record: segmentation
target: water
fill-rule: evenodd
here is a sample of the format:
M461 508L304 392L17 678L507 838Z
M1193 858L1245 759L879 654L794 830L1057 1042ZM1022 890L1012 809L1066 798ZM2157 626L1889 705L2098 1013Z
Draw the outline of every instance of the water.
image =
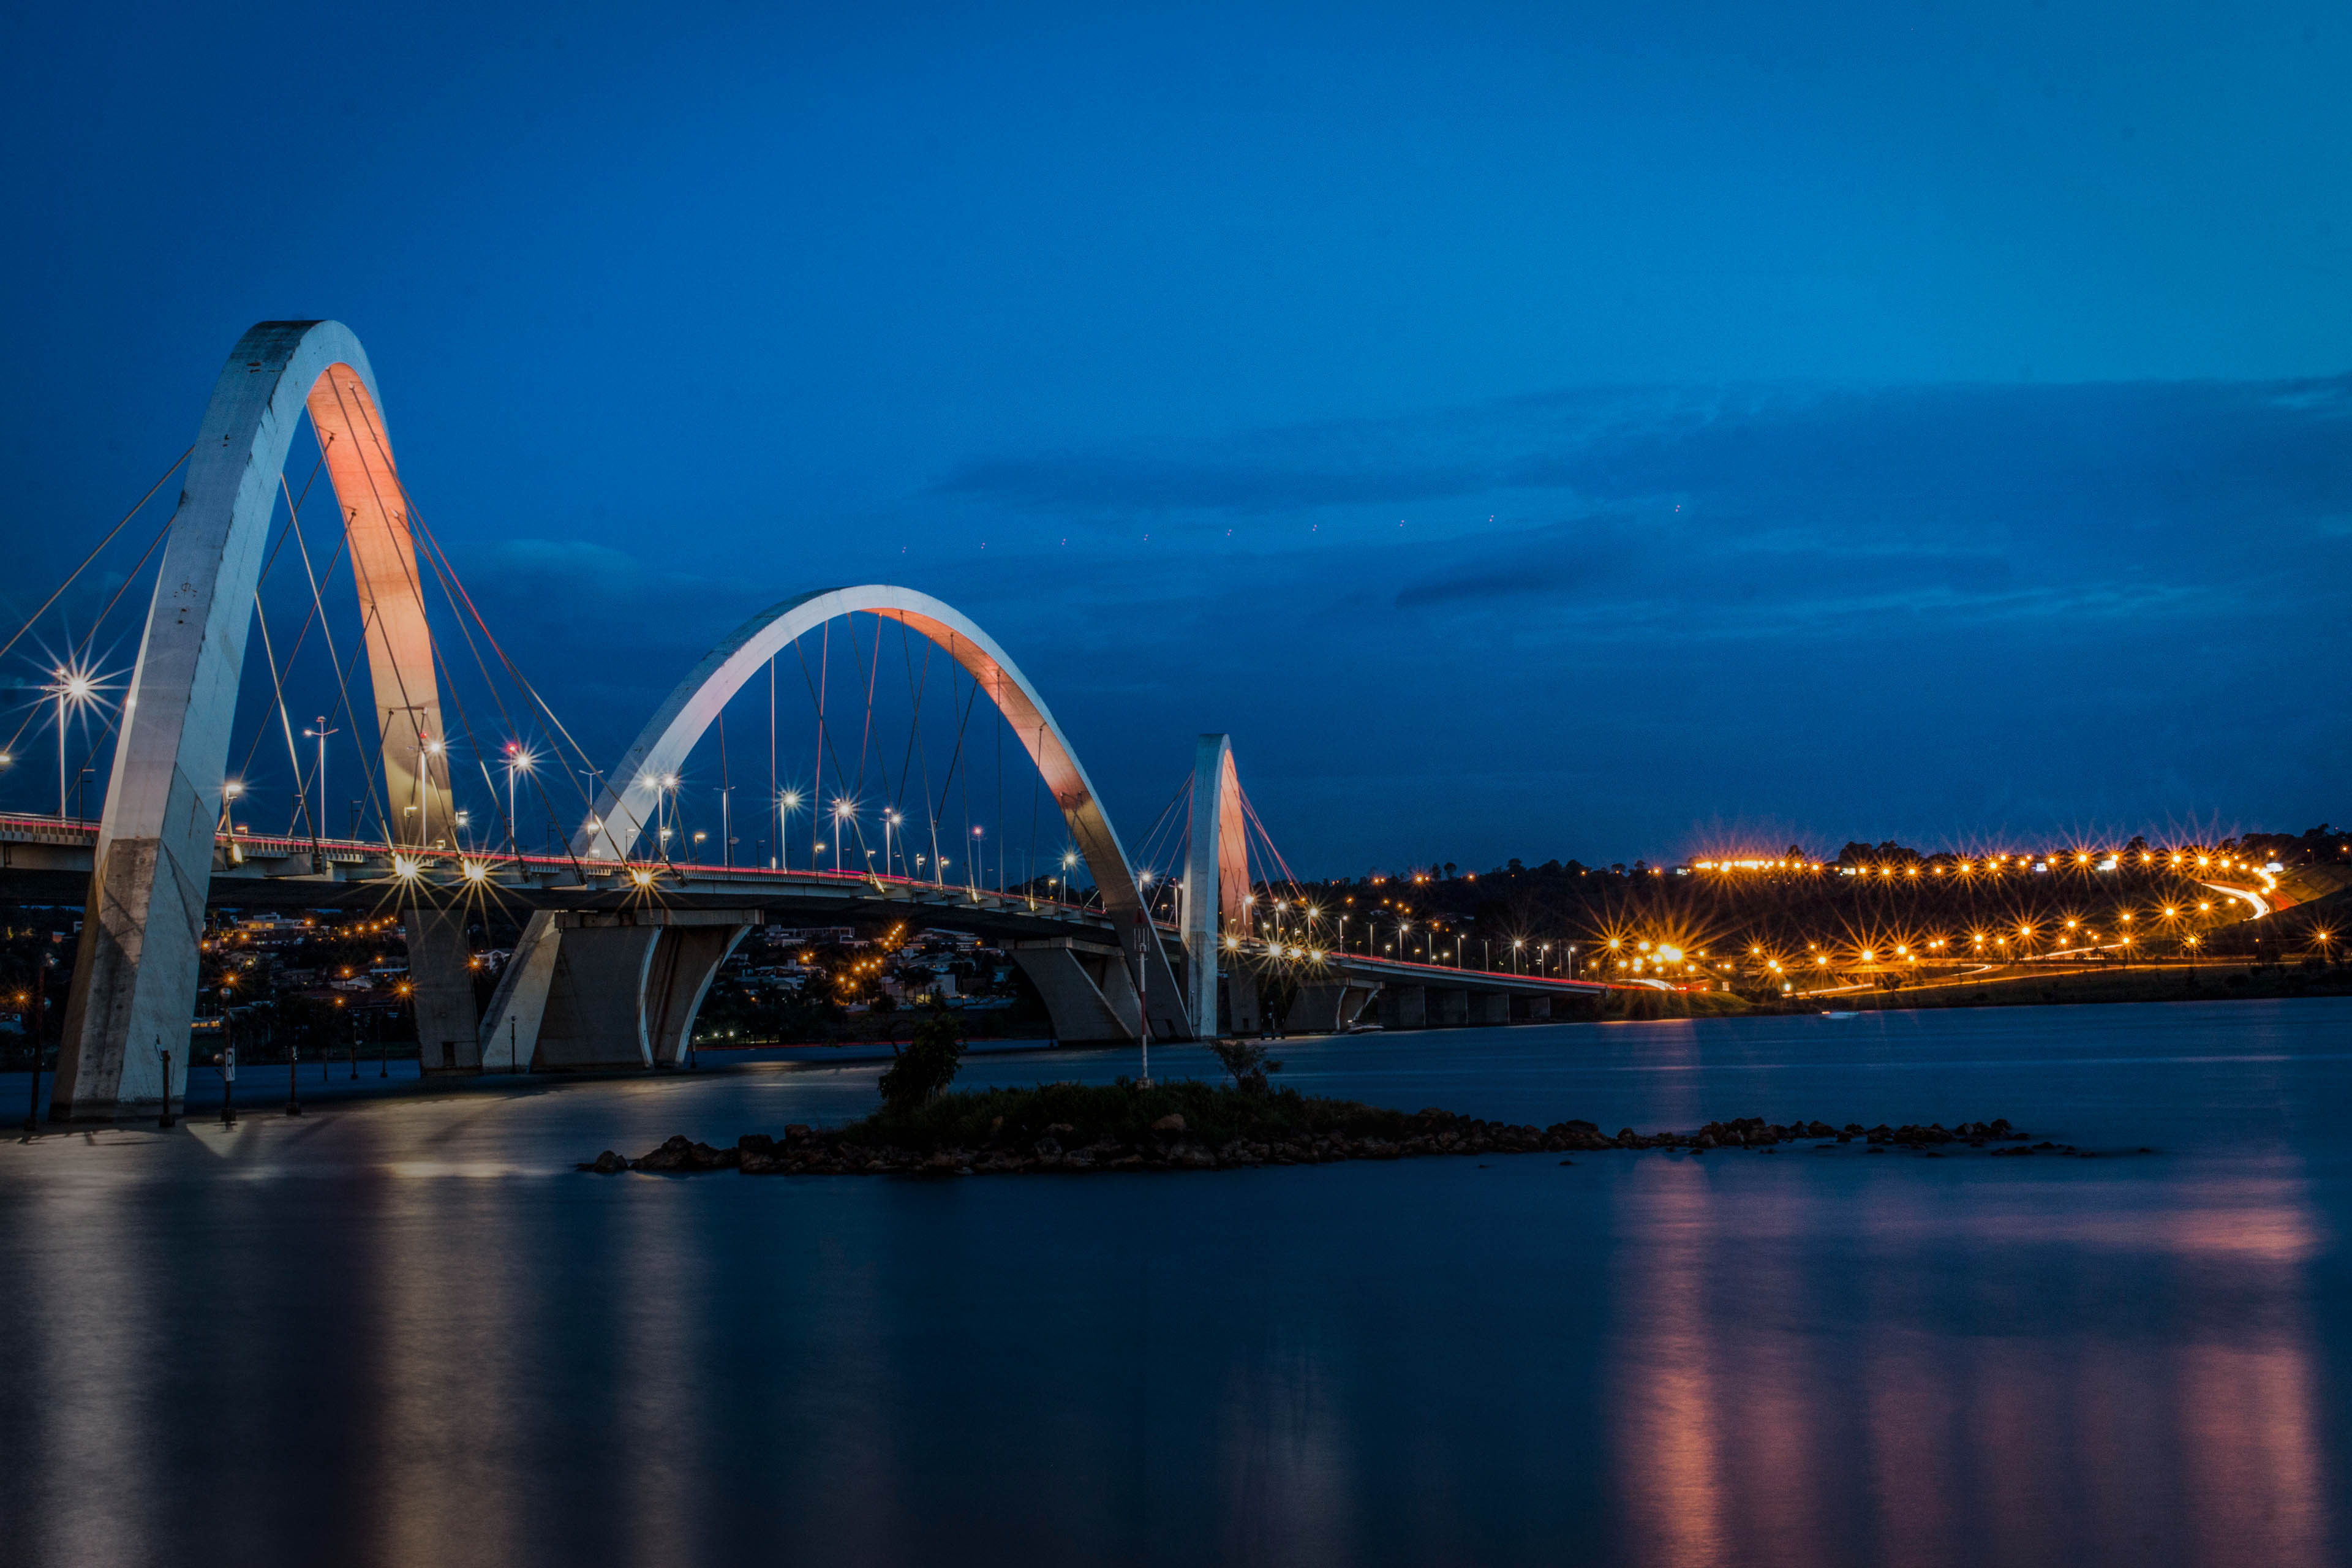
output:
M2345 1257L2352 1004L2315 1001L1532 1027L1288 1043L1284 1082L1402 1106L1658 1129L1745 1113L1865 1121L2000 1117L2084 1148L2161 1150L2089 1162L1781 1153L1453 1159L1197 1174L961 1180L589 1177L569 1168L602 1149L848 1118L871 1103L876 1064L777 1060L684 1077L348 1101L223 1132L202 1114L174 1133L111 1132L1 1144L0 1557L11 1563L1155 1563L2321 1564L2345 1560L2351 1320ZM967 1082L1131 1071L1129 1054L1032 1052L977 1058ZM1203 1052L1164 1051L1155 1070L1205 1073Z

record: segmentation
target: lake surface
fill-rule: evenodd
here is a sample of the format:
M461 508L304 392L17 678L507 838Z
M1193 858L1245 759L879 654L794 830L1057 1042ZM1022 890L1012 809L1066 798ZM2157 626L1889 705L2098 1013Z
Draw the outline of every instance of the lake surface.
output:
M2344 1237L2352 1209L2352 1003L2311 1001L1517 1027L1289 1042L1281 1083L1402 1107L1658 1130L1748 1114L1838 1123L2008 1118L2038 1138L2132 1153L2090 1161L1805 1152L1489 1157L1199 1173L950 1180L590 1177L570 1168L601 1150L850 1119L873 1104L876 1062L774 1060L651 1079L427 1092L247 1117L233 1133L200 1111L175 1132L56 1133L0 1146L0 1558L10 1563L1268 1563L2319 1565L2347 1560L2352 1303ZM1132 1072L1133 1053L1035 1051L974 1058L966 1084ZM1208 1076L1205 1051L1160 1049L1157 1074Z

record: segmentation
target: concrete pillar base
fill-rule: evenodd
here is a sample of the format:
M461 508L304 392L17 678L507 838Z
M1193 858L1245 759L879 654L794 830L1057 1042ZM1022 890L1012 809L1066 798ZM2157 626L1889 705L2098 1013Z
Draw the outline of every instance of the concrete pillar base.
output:
M1118 948L1066 938L1013 943L1010 955L1037 988L1047 1009L1056 1041L1065 1044L1130 1043L1140 1037L1141 1010L1125 955Z
M508 1039L484 1038L479 1054L488 1070L515 1070L513 1064L550 1071L617 1070L677 1064L698 1010L719 965L762 916L757 910L646 910L604 913L566 913L556 916L541 947L551 948L543 1007L533 1041L523 1037L519 1010L507 1011Z

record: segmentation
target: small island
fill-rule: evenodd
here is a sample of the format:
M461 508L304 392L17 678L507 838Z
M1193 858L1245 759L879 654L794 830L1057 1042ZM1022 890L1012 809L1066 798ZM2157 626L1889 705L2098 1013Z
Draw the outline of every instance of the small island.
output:
M1684 1131L1607 1133L1591 1121L1570 1120L1541 1127L1478 1119L1432 1107L1410 1114L1350 1100L1184 1082L1142 1088L1125 1082L1106 1087L1062 1083L944 1094L911 1112L886 1110L837 1130L791 1124L779 1134L747 1133L728 1147L677 1135L635 1160L608 1150L582 1170L680 1173L732 1169L745 1174L966 1175L1209 1170L1455 1155L1570 1154L1612 1151L1772 1152L1793 1143L1832 1152L1849 1144L1874 1153L1896 1150L1933 1154L1989 1148L1993 1153L2078 1152L2070 1147L2032 1143L2007 1121L1898 1126L1745 1117Z

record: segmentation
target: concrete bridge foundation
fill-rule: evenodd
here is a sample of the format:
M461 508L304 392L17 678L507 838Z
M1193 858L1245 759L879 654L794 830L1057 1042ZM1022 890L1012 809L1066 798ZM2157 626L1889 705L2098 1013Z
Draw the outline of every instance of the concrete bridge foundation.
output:
M551 944L552 964L534 1051L523 1039L518 1021L509 1019L509 1039L484 1039L478 1058L491 1071L509 1067L516 1058L541 1070L613 1070L677 1065L684 1053L692 1020L718 967L761 917L758 910L650 909L625 911L563 913L553 918L562 941Z
M1056 1040L1064 1044L1129 1043L1141 1037L1142 1009L1125 952L1118 946L1069 938L1018 942L1009 950L1014 962L1037 988L1049 1015Z
M1383 988L1379 982L1340 981L1303 986L1286 1024L1288 1031L1299 1033L1339 1033L1353 1025Z

